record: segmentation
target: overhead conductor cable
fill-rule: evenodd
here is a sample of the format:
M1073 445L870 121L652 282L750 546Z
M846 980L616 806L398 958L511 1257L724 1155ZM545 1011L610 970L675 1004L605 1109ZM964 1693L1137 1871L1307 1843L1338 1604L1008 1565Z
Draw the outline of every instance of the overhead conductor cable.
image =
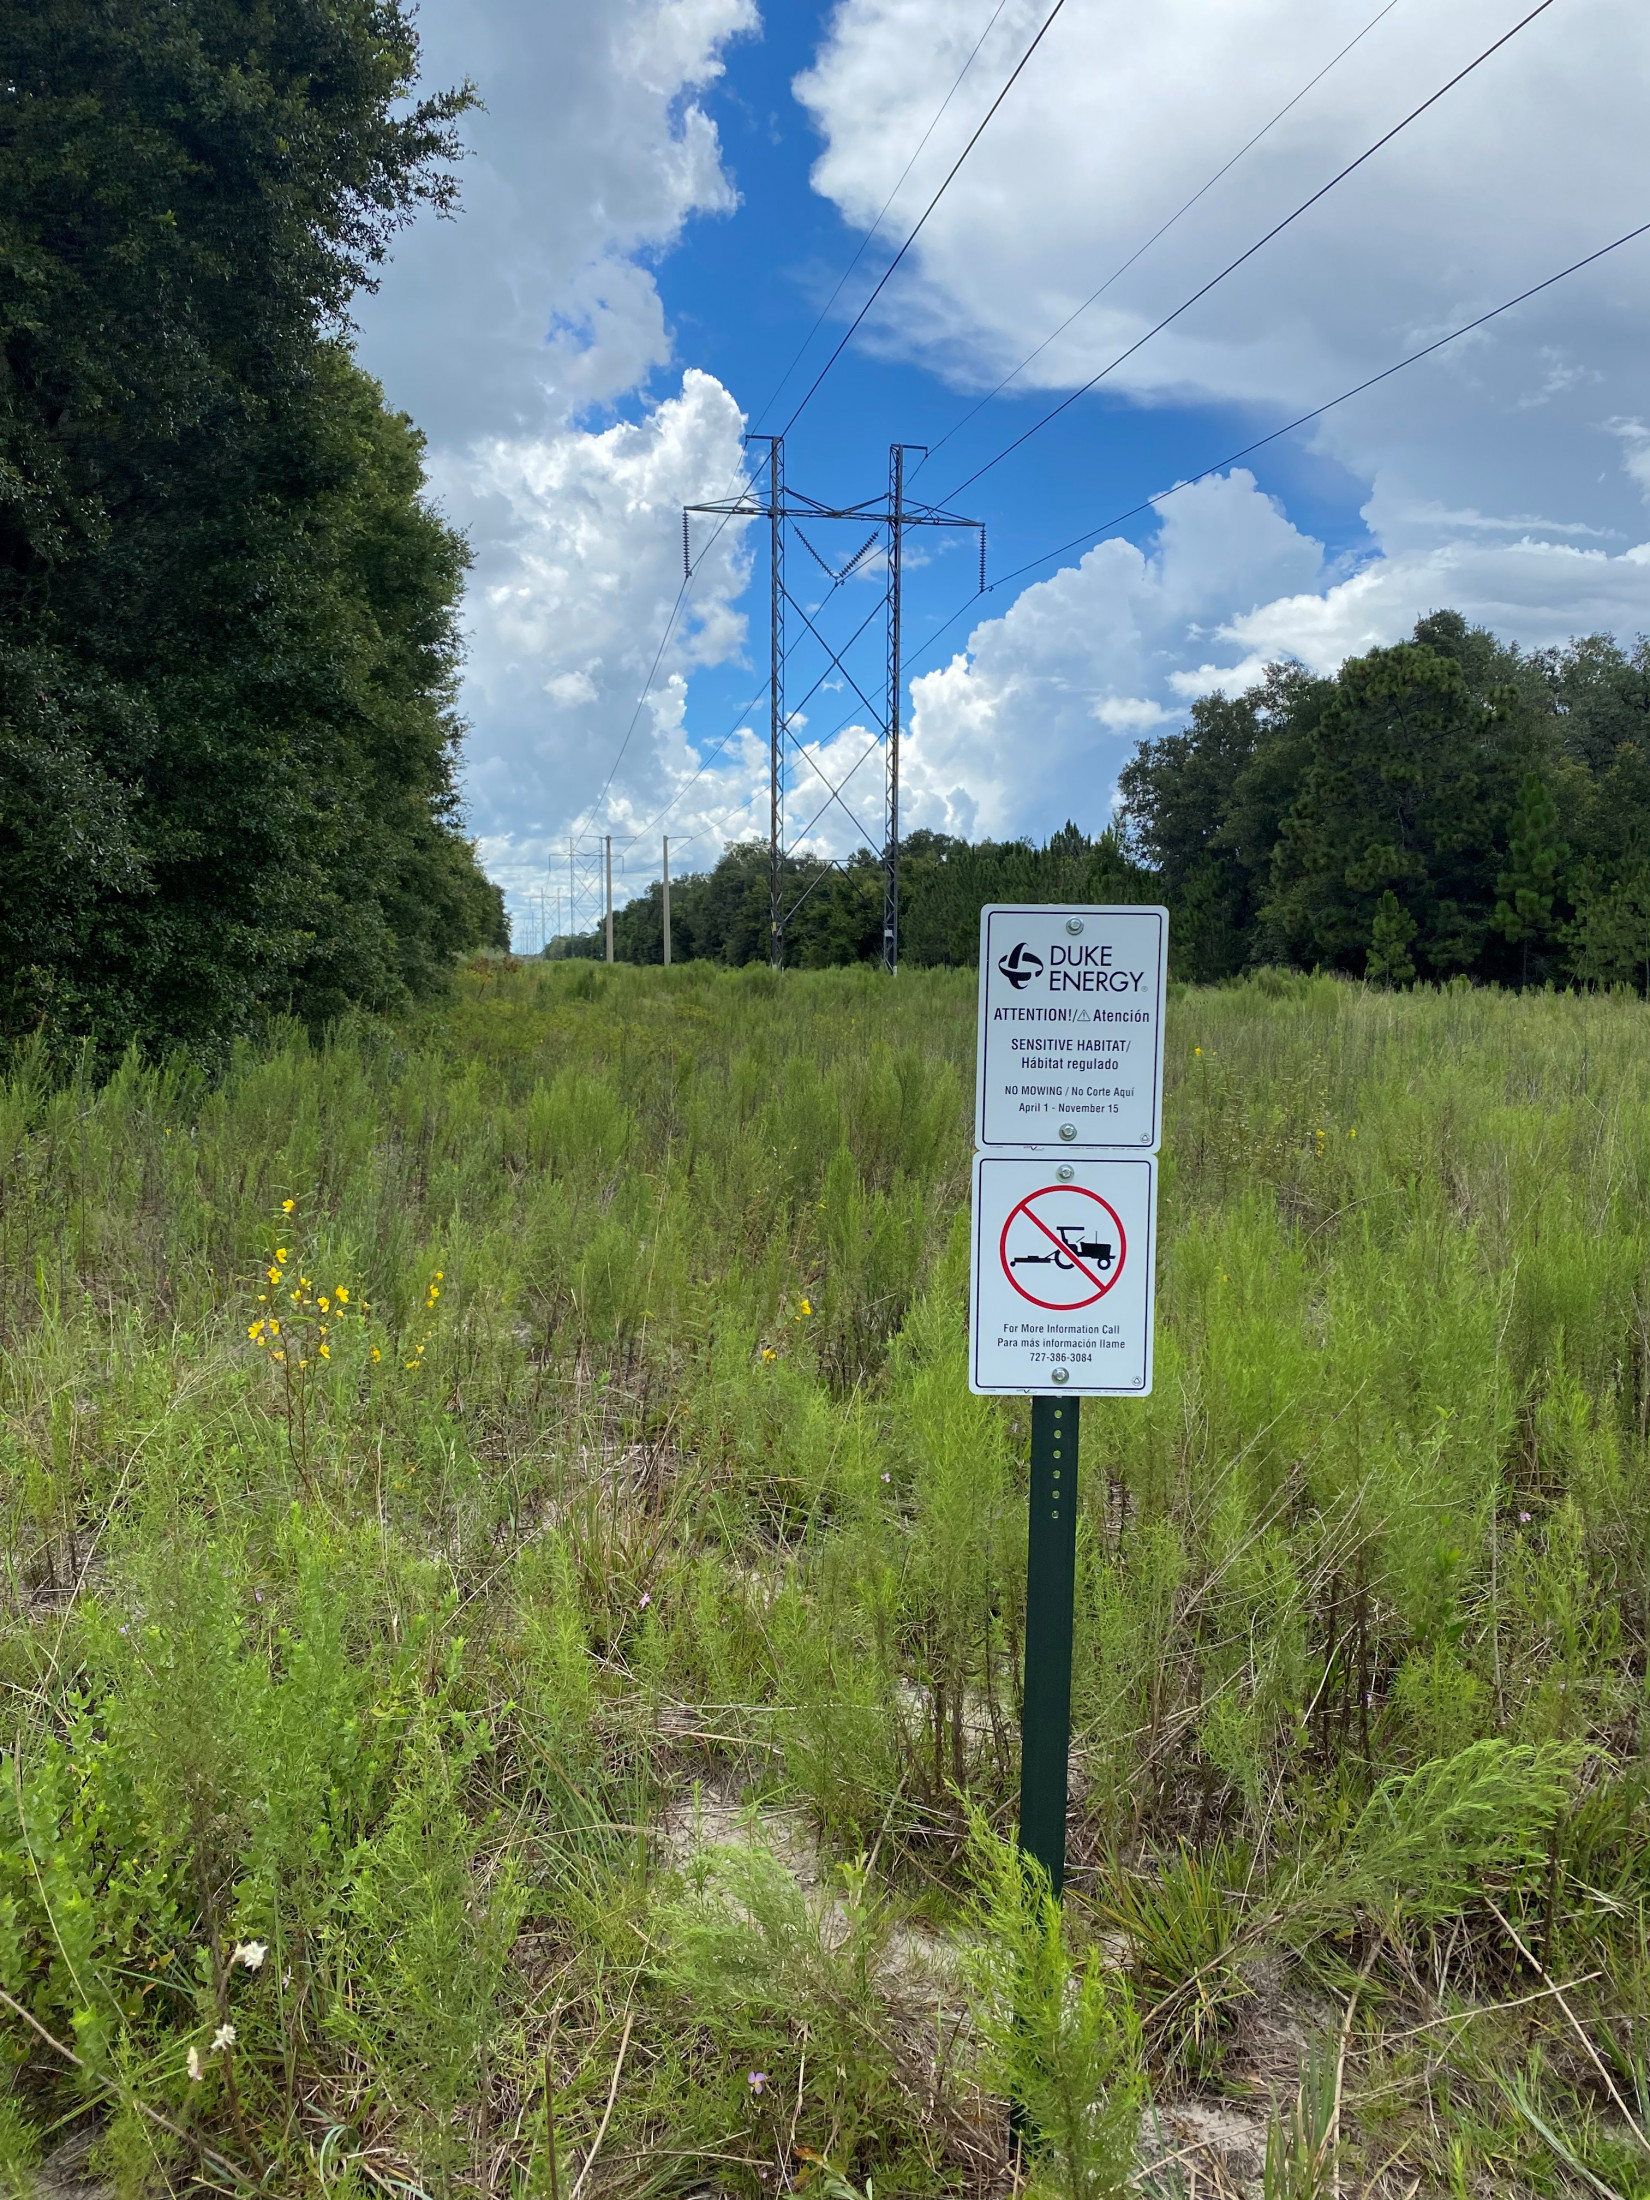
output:
M1554 0L1539 0L1539 4L1421 103L1121 353L945 494L947 504L1052 422L1194 306L1410 126L1554 4Z
M1109 529L1154 509L1170 498L1220 472L1430 356L1631 243L1650 234L1650 222L1638 226L1482 314L1462 324L1355 385L1190 476L1184 478L996 578L986 592L993 592L1072 550L1092 544ZM943 634L974 607L978 595L971 595L922 645L913 662L933 649Z
M1047 336L931 446L912 473L919 474L933 456L1014 381L1188 213L1391 13L1399 0L1386 0L1386 4L1279 109Z
M1048 29L1065 4L1065 0L1055 0L1054 6L992 103L986 114L975 130L917 223L908 236L888 268L881 277L840 342L825 363L787 423L784 433L788 432L818 389L887 281L906 254L911 244L981 136L1019 75L1037 48ZM689 566L670 613L655 656L613 763L598 795L582 815L575 833L582 835L585 822L605 799L622 758L626 751L657 673L687 592L692 583L693 569ZM917 149L919 153L961 81L1001 12L1000 4L961 71L942 105ZM729 521L725 516L719 522L705 548L708 549ZM735 493L741 496L757 477L754 470L746 479L743 488ZM793 360L779 386L781 389L797 362ZM684 563L687 564L687 546L684 538ZM851 262L849 271L845 271L844 280L859 256L856 252L855 262ZM802 350L806 349L806 343L812 340L811 330L809 336L805 341ZM916 157L915 152L912 157L913 163ZM704 553L703 549L700 554L702 560ZM801 358L801 350L796 357ZM905 173L909 172L910 162Z

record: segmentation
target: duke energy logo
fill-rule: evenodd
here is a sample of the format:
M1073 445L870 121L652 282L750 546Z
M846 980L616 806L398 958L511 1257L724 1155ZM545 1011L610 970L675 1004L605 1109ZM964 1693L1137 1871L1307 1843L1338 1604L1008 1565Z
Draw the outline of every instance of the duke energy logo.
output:
M1016 991L1021 990L1044 970L1043 960L1023 941L1018 943L999 960L998 967L1000 973Z

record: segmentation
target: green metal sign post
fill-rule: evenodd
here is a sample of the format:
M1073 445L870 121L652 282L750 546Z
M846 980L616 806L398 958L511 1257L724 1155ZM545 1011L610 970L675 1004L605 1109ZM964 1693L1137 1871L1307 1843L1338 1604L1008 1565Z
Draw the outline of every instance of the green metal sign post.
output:
M1031 1400L1030 1499L1020 1801L1020 1848L1045 1868L1055 1900L1062 1896L1065 1872L1080 1411L1079 1398L1042 1395Z
M969 1324L969 1387L976 1395L1032 1399L1019 1838L1021 1851L1044 1869L1056 1901L1065 1881L1081 1397L1147 1397L1152 1387L1158 1148L1161 1135L1169 915L1161 905L1001 904L981 907Z
M978 1396L1031 1397L1031 1430L1019 1834L1020 1855L1040 1866L1057 1903L1065 1882L1081 1397L1147 1397L1152 1387L1158 1148L1161 1134L1169 911L1156 905L987 904L981 911L969 1322L969 1388ZM1035 2136L1023 2101L1010 2114L1011 2145L1018 2154Z

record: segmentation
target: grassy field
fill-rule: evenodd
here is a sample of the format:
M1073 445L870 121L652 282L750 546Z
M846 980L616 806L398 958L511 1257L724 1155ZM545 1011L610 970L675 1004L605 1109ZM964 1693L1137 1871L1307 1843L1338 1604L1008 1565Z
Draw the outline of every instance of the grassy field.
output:
M1645 1646L1650 1617L1650 1027L1637 1001L1454 991L1405 997L1280 977L1172 1002L1155 1396L1085 1408L1069 1901L1057 1925L1012 1859L1024 1557L1025 1408L967 1394L963 1356L973 979L942 973L652 971L487 963L426 1021L249 1051L217 1086L132 1065L100 1085L49 1086L22 1065L0 1092L0 1661L12 1747L0 1788L0 2183L27 2192L33 2163L78 2133L113 2188L548 2195L1116 2193L1134 2175L1154 2200L1263 2184L1269 2200L1507 2192L1650 2195L1650 1771ZM1042 2141L1014 2168L1004 2104L1028 2099Z

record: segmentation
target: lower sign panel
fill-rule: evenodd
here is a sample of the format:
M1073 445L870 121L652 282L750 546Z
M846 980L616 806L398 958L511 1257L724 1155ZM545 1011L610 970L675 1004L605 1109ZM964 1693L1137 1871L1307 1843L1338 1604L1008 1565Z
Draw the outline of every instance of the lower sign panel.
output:
M970 1389L981 1394L1145 1395L1151 1390L1156 1208L1156 1158L1144 1156L1102 1161L976 1157L974 1178L972 1290L970 1312Z

